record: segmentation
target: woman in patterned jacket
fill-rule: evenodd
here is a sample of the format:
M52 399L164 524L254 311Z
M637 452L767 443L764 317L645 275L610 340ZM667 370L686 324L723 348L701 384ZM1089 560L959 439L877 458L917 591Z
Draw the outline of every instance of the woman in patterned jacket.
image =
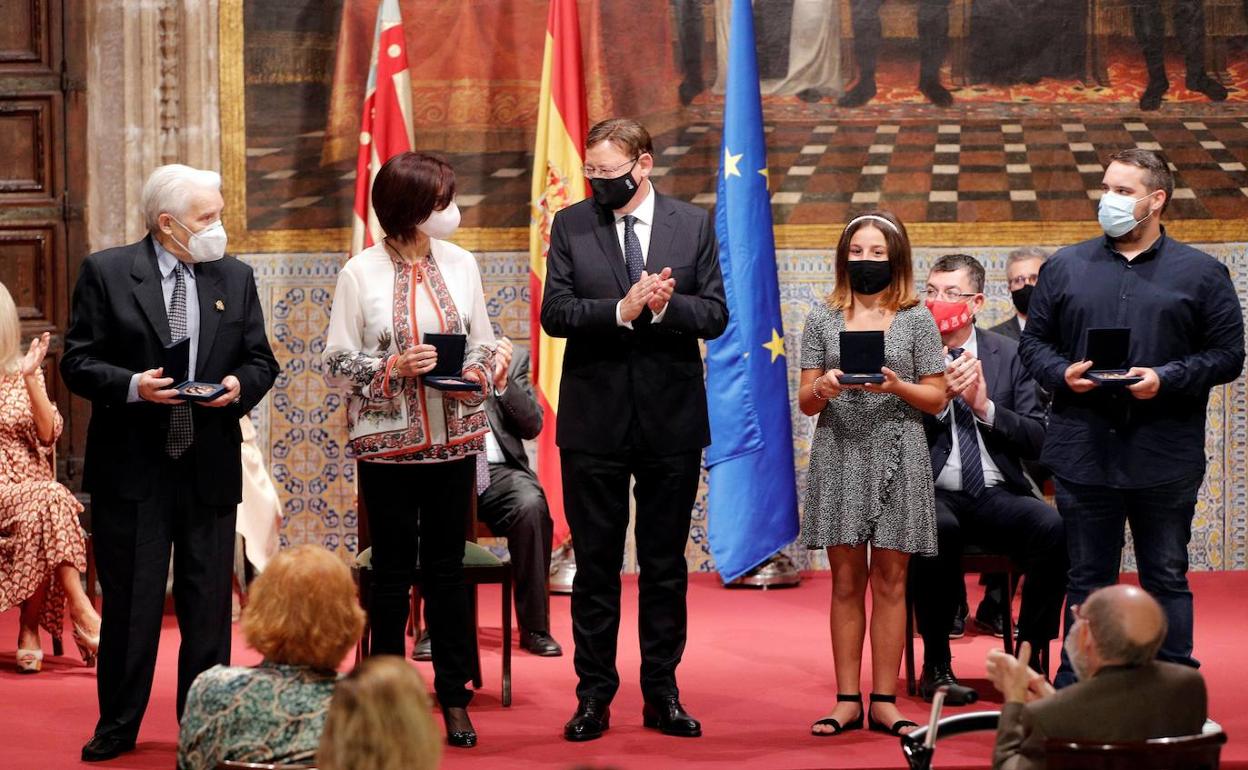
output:
M277 553L253 584L242 618L242 631L249 645L265 656L257 667L214 666L199 675L190 688L180 726L177 767L181 770L210 770L225 760L262 763L312 762L319 743L342 659L359 639L364 620L349 570L340 558L318 545L303 545Z
M85 539L77 517L83 508L70 491L57 481L50 460L64 421L48 397L41 366L49 346L48 332L34 338L24 356L20 344L20 323L14 302L6 287L0 283L0 612L19 605L21 610L16 669L23 674L41 671L43 659L39 630L41 625L54 636L60 637L66 603L74 626L74 637L85 664L93 666L99 644L100 618L84 591L80 574L86 568Z
M371 653L404 656L414 566L419 565L432 639L434 683L451 746L474 746L477 738L466 710L472 694L464 685L471 678L473 626L462 566L466 525L489 424L482 405L493 362L494 335L487 313L478 267L472 254L446 241L459 224L453 170L442 159L410 151L389 159L379 171L372 187L372 200L384 239L349 259L338 275L323 360L329 384L346 389L349 449L358 462L359 490L364 512L359 525L370 534L372 579L370 606ZM425 341L430 334L465 335L463 360L438 362L436 348ZM442 390L427 377L439 363L477 385L471 390Z

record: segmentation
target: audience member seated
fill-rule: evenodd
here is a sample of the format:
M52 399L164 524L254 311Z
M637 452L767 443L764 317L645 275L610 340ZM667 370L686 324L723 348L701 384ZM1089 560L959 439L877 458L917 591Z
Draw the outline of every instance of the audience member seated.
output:
M536 438L542 429L543 415L530 381L530 358L527 350L514 348L510 339L504 337L498 342L494 362L493 386L485 405L491 431L485 436L489 480L483 491L478 481L478 519L487 524L494 536L505 537L513 568L516 615L520 626L520 646L532 654L545 657L562 656L562 648L550 634L548 581L552 551L553 525L545 495L525 451L523 440ZM413 659L431 660L431 644L427 631L414 648Z
M1035 384L1018 358L1016 342L974 325L975 314L983 308L985 268L975 258L960 253L941 257L932 267L927 280L927 301L947 351L946 381L948 404L940 414L923 416L935 485L935 504L938 539L937 555L915 557L910 564L910 592L914 599L919 630L924 640L924 662L920 691L929 702L938 688L948 686L947 704L960 706L977 700L975 691L959 684L952 671L949 635L955 609L965 594L961 561L964 542L1008 554L1023 567L1025 579L1019 625L1021 638L1034 641L1037 651L1057 637L1066 579L1066 555L1063 523L1057 511L1039 499L1021 461L1037 457L1043 444L1045 429Z
M1008 254L1006 267L1007 285L1017 314L990 328L990 331L1003 335L1017 342L1026 324L1031 294L1038 280L1040 268L1048 258L1050 252L1035 246L1015 249Z
M74 637L85 664L93 666L99 644L100 618L83 590L80 573L86 569L85 539L78 520L82 507L70 491L56 481L50 459L64 421L48 397L41 367L49 345L48 332L34 338L24 355L20 343L20 322L14 302L7 288L0 283L0 613L18 605L21 609L16 661L19 673L35 673L42 669L43 657L39 626L59 637L67 600L74 627Z
M182 770L213 768L222 760L293 763L311 760L315 754L337 677L336 668L360 637L364 620L349 570L341 559L318 545L303 545L278 553L252 585L249 601L242 615L242 631L249 645L265 656L257 667L215 666L199 675L190 688L180 731L177 766Z
M1136 586L1116 585L1094 591L1082 606L1073 608L1076 622L1068 631L1065 645L1079 682L1058 692L1026 664L1029 644L1023 643L1018 659L994 649L987 658L988 676L1004 698L993 761L993 770L1041 770L1046 766L1045 743L1048 739L1115 742L1200 734L1206 718L1207 700L1205 684L1196 668L1153 660L1167 633L1167 621L1159 603Z
M431 702L426 685L417 671L401 657L384 655L367 658L354 671L339 682L335 690L317 756L317 765L320 770L437 770L442 752L441 734L431 716Z

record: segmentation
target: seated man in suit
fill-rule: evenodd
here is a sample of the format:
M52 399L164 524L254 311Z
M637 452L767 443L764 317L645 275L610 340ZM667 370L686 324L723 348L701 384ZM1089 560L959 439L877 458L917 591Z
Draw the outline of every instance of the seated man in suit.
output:
M1094 591L1082 606L1074 607L1075 623L1068 631L1065 646L1080 681L1058 692L1025 663L1029 652L1025 642L1017 659L997 649L988 654L987 675L1004 697L993 760L993 770L1042 770L1046 767L1045 744L1047 739L1117 742L1199 734L1208 714L1205 682L1195 668L1154 660L1167 632L1167 620L1158 602L1136 586L1114 585Z
M1008 253L1006 266L1007 284L1017 314L989 329L994 332L1017 342L1026 324L1027 314L1030 297L1037 281L1040 268L1048 258L1049 252L1039 247L1029 246L1016 249Z
M1006 268L1008 288L1017 313L989 330L1017 342L1026 323L1029 299L1037 280L1040 267L1049 256L1049 252L1037 246L1025 246L1008 253ZM1007 607L1007 588L1004 575L983 575L980 582L985 588L984 597L974 614L975 625L985 631L1001 637L1004 632L1003 614ZM1049 472L1035 461L1024 461L1024 467L1031 479L1039 485L1049 478ZM956 632L957 626L963 623L968 611L964 596L955 615L955 632L950 638L958 638L961 634ZM1050 395L1037 386L1042 408L1047 416Z
M1057 512L1039 499L1020 461L1038 456L1044 437L1043 413L1037 400L1035 384L1022 367L1015 342L973 326L974 315L983 307L984 267L971 256L958 254L943 256L932 266L927 283L927 300L950 356L946 376L950 402L943 414L924 418L935 478L938 556L912 559L910 589L916 605L919 629L924 641L924 664L920 688L927 701L941 685L950 686L946 702L954 706L974 702L977 693L959 684L952 671L948 635L955 607L964 590L960 560L964 542L973 542L993 551L1007 553L1024 566L1025 580L1020 624L1020 638L1034 641L1037 650L1057 636L1066 576L1066 558L1063 524Z
M486 454L489 464L489 484L478 496L477 516L497 537L506 537L513 567L516 614L520 628L520 646L532 654L545 657L562 656L562 648L550 633L547 584L552 552L553 524L544 492L530 464L522 442L536 437L542 430L542 413L530 381L529 354L523 349L515 349L510 339L503 337L496 348L494 388L485 405L490 427L486 442ZM427 630L415 646L411 657L417 660L431 660L431 647Z

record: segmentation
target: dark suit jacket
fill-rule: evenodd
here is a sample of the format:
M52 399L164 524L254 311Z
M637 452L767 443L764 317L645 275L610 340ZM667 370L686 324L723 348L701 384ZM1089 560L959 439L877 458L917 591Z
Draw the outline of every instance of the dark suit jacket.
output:
M1038 458L1044 439L1043 409L1037 399L1035 383L1026 372L1017 354L1017 343L992 332L976 328L978 357L982 362L990 400L995 404L994 425L990 428L976 420L986 448L1012 490L1020 494L1033 494L1033 489L1024 473L1021 461ZM924 422L932 461L934 477L939 475L949 457L952 447L953 418L951 409L942 419L924 414Z
M1022 331L1019 324L1017 316L1015 314L1001 323L990 328L990 331L1008 338L1016 342L1020 339Z
M630 286L612 215L588 199L560 211L553 222L541 316L542 326L550 336L567 338L560 391L556 440L561 449L607 452L623 448L635 413L642 440L654 451L669 453L699 450L709 444L710 436L699 339L719 337L727 325L728 315L713 225L705 210L657 193L646 270L654 274L669 266L677 285L661 323L652 323L648 308L628 329L616 325L615 308Z
M83 485L85 490L135 502L148 497L153 469L163 456L171 408L150 402L126 403L132 374L162 365L163 347L171 342L155 248L150 235L140 242L95 253L84 261L74 293L61 372L71 391L93 403L88 431ZM266 337L264 319L250 266L229 257L194 267L200 311L196 380L217 383L231 373L241 381L240 403L216 409L192 404L195 460L194 484L198 500L206 505L233 505L241 501L240 417L250 411L273 385L279 369Z
M524 348L515 348L508 372L507 388L501 396L492 396L484 403L491 430L505 457L508 465L535 475L530 465L523 441L536 438L541 431L543 423L543 414L533 390L530 378L530 355Z
M1028 704L1008 703L1002 708L993 760L993 770L1043 770L1045 766L1045 740L1052 738L1085 741L1119 742L1199 734L1207 716L1207 695L1203 679L1196 669L1164 662L1153 662L1141 667L1111 667L1103 669L1090 679L1063 689L1051 696Z

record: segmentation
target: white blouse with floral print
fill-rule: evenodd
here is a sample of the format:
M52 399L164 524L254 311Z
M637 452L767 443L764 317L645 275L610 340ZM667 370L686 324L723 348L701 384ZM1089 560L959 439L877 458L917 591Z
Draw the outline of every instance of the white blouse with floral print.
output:
M414 263L402 259L380 242L349 259L339 273L322 361L329 384L349 390L347 411L350 453L360 460L401 463L444 462L483 452L488 423L480 393L465 401L447 397L442 391L425 387L420 377L401 377L393 370L400 352L421 343L424 333L460 333L468 335L463 369L476 368L484 375L492 370L494 338L485 303L478 266L472 254L449 242L431 239L431 254Z

